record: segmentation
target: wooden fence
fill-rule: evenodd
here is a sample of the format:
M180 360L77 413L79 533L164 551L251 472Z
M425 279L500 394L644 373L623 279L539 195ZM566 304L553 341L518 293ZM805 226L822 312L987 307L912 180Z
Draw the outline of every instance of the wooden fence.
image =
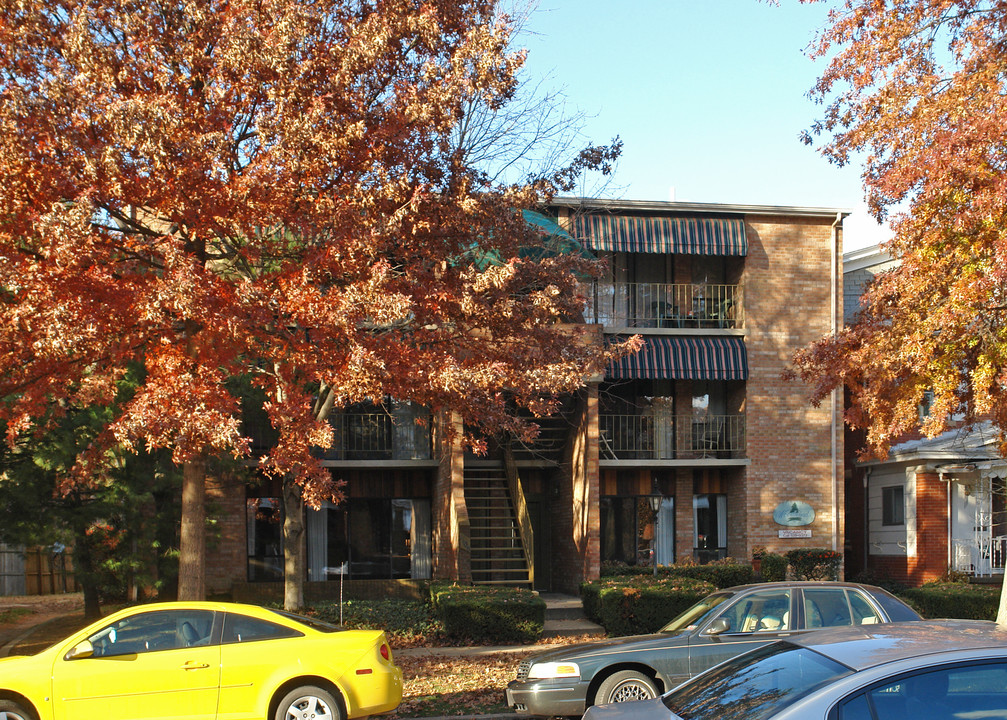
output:
M72 553L69 549L55 548L51 546L23 549L0 544L0 596L23 595L43 595L68 593L80 591L73 573Z

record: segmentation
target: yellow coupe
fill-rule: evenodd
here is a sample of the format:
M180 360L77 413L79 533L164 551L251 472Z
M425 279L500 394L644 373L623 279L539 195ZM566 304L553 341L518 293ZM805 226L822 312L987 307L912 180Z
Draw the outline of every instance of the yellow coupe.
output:
M402 673L393 661L385 634L377 630L347 630L287 613L247 605L207 602L199 603L162 603L139 606L117 612L35 655L0 659L0 720L70 720L98 718L105 720L307 720L343 720L391 711L399 705L402 693Z

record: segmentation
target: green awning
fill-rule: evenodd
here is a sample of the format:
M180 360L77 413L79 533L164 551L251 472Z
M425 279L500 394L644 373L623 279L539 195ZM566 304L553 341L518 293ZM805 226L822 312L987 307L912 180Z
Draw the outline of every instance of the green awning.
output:
M646 336L643 348L637 353L613 362L607 369L606 377L610 379L676 379L699 380L748 380L747 352L743 339L736 337Z
M599 213L586 213L573 217L573 234L588 247L596 251L733 256L747 256L747 241L744 220L736 218L720 218L616 215Z

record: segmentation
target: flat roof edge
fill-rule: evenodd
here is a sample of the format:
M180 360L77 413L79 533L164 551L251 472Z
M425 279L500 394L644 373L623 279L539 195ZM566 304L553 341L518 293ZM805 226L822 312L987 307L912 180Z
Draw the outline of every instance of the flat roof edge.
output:
M548 204L562 207L604 210L629 210L655 212L671 212L795 216L824 217L849 216L853 211L847 208L759 205L665 201L619 200L607 199L568 197L557 197Z

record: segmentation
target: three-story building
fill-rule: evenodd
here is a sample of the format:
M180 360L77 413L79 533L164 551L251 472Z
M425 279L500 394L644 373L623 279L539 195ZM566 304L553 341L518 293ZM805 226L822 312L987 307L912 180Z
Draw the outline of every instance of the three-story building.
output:
M797 547L842 548L843 468L841 398L813 407L802 384L783 378L793 352L837 328L842 321L842 210L822 208L560 199L535 218L606 261L607 275L584 289L589 299L583 319L604 340L638 333L645 341L642 351L611 366L541 425L540 437L531 447L496 437L487 456L473 456L440 440L448 416L414 422L423 409L392 402L381 408L351 408L333 418L337 441L324 457L337 479L345 480L346 502L306 513L308 581L369 581L381 588L429 578L445 578L573 592L582 580L597 577L602 562L668 564L686 557L706 562L729 556L747 560L754 545L782 551ZM221 507L220 541L211 550L209 588L220 589L282 579L281 506L276 487L222 482L213 493ZM779 507L805 507L797 524L780 521Z

